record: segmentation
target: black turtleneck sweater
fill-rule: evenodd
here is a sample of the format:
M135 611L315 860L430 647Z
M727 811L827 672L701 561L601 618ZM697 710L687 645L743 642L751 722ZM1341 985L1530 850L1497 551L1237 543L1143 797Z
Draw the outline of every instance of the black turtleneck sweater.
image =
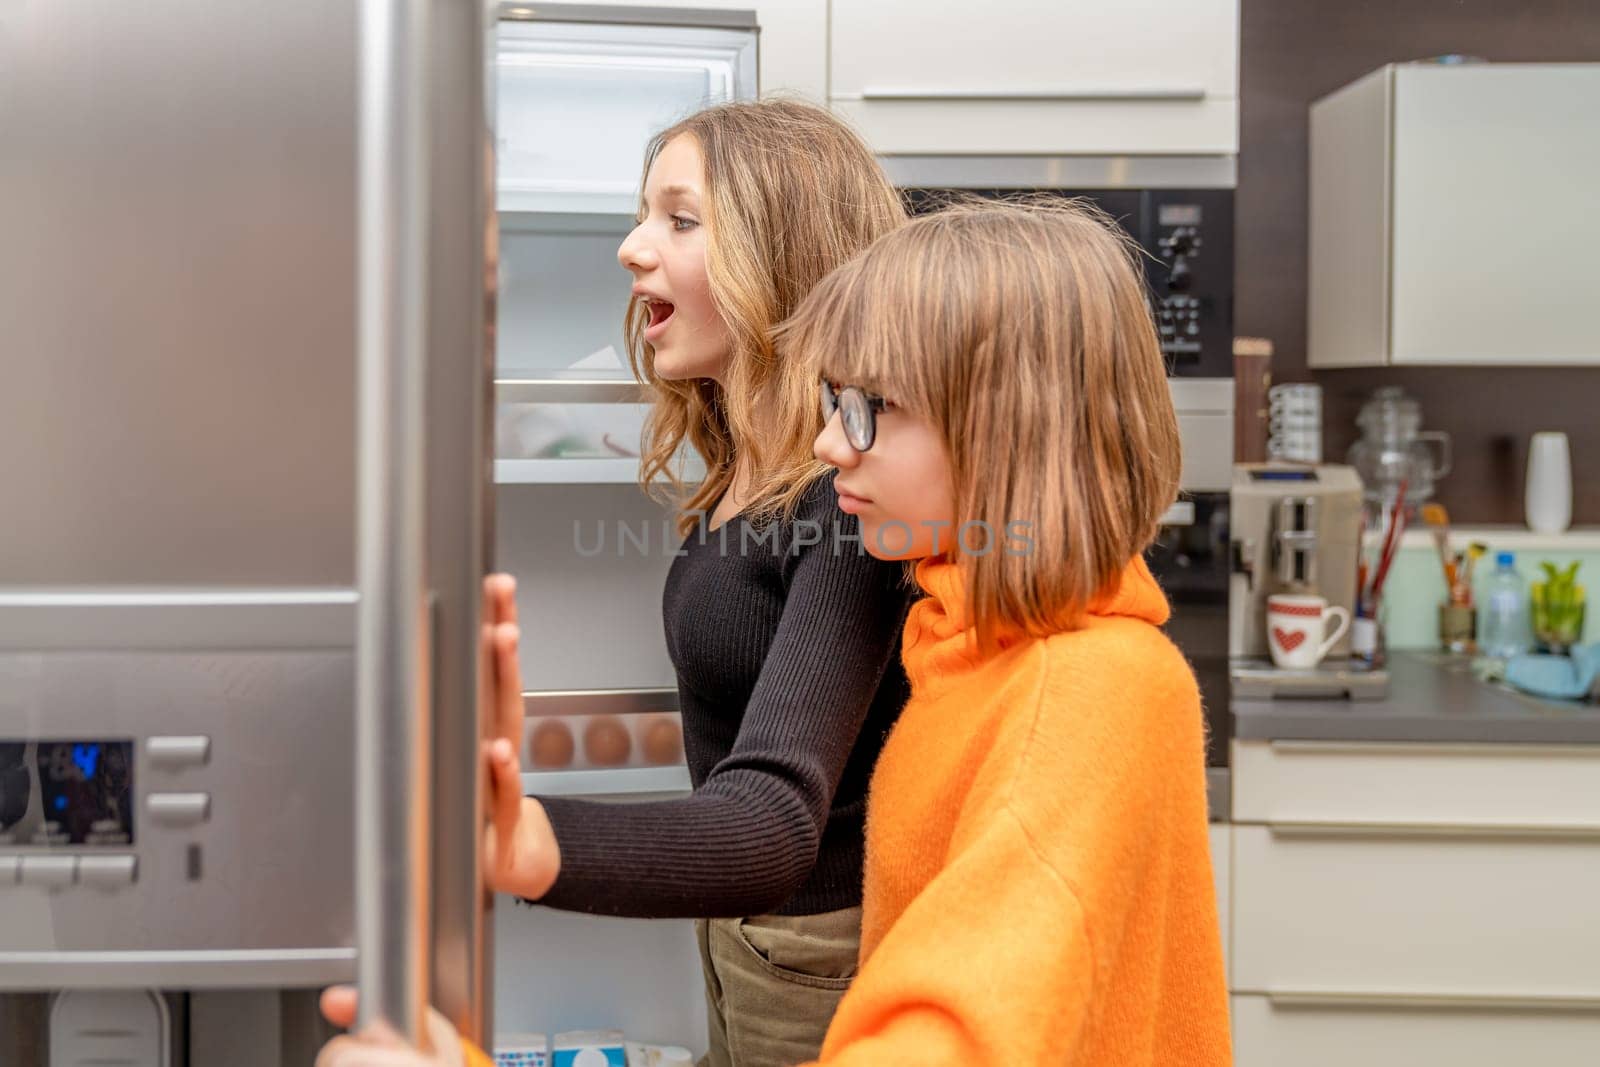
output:
M866 791L875 760L909 692L899 654L901 629L912 594L901 564L876 561L861 548L859 522L839 511L831 475L817 480L792 517L759 525L738 516L714 531L703 521L685 540L667 578L663 600L667 646L677 674L692 796L666 801L615 805L567 798L543 799L561 850L560 876L542 903L565 910L644 917L741 917L770 913L806 916L856 906L861 902Z

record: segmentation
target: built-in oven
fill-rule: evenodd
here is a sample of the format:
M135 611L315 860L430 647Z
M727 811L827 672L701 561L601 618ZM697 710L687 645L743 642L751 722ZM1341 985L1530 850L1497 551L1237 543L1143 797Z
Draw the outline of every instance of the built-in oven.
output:
M1027 192L1090 200L1118 222L1140 246L1152 309L1171 376L1205 378L1232 377L1234 241L1234 174L1232 157L1004 157L887 157L883 162L915 213L931 210L957 190L964 194L995 198Z

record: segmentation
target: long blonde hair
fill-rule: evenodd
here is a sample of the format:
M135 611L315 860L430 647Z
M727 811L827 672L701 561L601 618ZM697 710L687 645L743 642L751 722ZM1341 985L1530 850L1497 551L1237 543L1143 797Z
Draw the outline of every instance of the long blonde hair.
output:
M708 379L669 381L655 375L652 352L641 336L650 316L637 297L629 303L624 338L635 375L654 388L654 404L645 428L641 481L651 487L663 478L679 510L680 533L692 528L695 513L709 511L732 485L736 455L748 454L753 466L746 509L753 513L789 510L824 468L812 457L812 442L821 425L814 374L775 354L771 332L825 274L904 222L903 202L866 145L845 124L821 108L783 99L721 104L692 115L654 137L646 152L645 175L665 145L681 135L695 138L704 160L708 233L707 270L713 302L732 340L724 387ZM706 478L698 487L686 488L678 477L675 459L685 441L705 460Z
M955 551L981 645L993 650L997 628L1008 625L1037 636L1075 627L1092 600L1114 589L1125 567L1154 540L1159 518L1177 497L1181 460L1177 421L1134 247L1103 213L1083 203L1036 197L1020 203L965 202L916 219L822 281L780 332L780 352L836 380L885 393L907 412L927 418L938 428L949 457L957 522L983 521L997 540L1018 520L1030 523L1031 551Z

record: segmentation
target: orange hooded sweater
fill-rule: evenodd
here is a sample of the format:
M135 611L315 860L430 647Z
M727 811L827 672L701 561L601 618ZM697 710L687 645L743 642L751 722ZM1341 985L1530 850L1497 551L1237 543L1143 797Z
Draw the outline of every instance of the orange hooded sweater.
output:
M1169 616L1166 600L1141 559L1128 566L1116 591L1093 604L1082 628L1037 639L1010 632L993 658L979 657L956 565L931 559L918 566L917 580L928 596L913 607L905 628L903 654L913 691L873 774L868 811L862 967L832 1022L820 1058L828 1067L1067 1064L1100 1067L1177 1067L1231 1064L1227 998L1208 842L1201 710L1196 682L1185 660L1158 628Z

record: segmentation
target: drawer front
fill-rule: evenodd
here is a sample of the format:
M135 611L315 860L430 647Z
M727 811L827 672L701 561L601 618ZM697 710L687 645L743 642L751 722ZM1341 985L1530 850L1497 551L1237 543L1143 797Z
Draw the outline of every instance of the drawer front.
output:
M1490 996L1600 998L1600 835L1541 836L1421 829L1235 826L1233 830L1233 984L1240 993L1444 994Z
M1233 819L1237 822L1284 823L1385 823L1475 826L1600 828L1600 746L1360 743L1235 740L1232 752Z
M1414 1067L1446 1064L1450 1067L1593 1067L1600 1055L1600 1004L1592 1010L1565 1010L1514 1004L1429 1004L1424 1001L1291 1002L1241 994L1232 998L1235 1063L1238 1067Z

